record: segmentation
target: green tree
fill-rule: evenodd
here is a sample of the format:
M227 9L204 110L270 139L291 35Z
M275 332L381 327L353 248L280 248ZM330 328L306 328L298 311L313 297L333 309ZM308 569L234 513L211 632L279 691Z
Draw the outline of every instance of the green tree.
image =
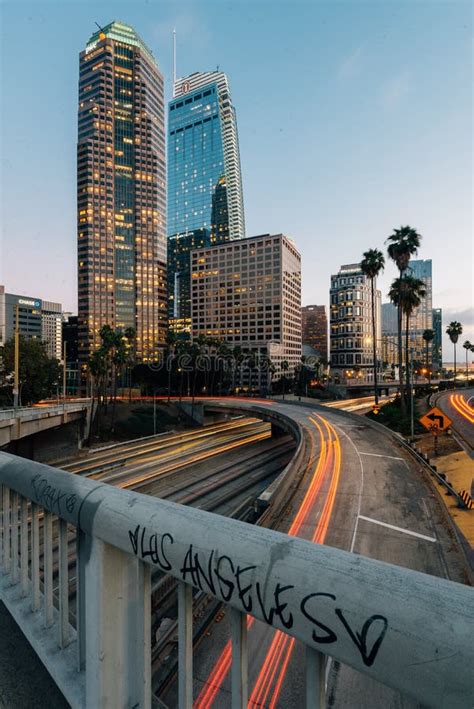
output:
M422 337L426 344L425 349L425 364L428 374L429 381L431 382L432 364L432 358L430 362L429 351L429 343L434 340L435 334L432 329L425 329L422 335Z
M416 255L421 242L421 235L414 229L407 225L394 230L392 234L386 239L387 247L387 251L389 258L393 260L399 270L399 278L401 279L409 264L411 256ZM402 327L402 317L403 313L401 305L398 307L398 352L399 374L401 404L402 412L406 413L406 401L402 378L403 358Z
M459 337L463 331L462 325L457 321L453 321L447 326L446 332L450 339L453 344L454 358L454 389L456 386L456 347Z
M413 312L420 304L422 299L426 294L426 290L424 282L411 276L405 276L405 277L394 280L390 291L389 296L392 301L402 312L405 317L405 351L406 373L406 387L407 393L410 389L410 370L408 364L410 359L409 352L410 318Z
M377 277L384 269L385 261L383 254L379 249L370 249L363 253L363 258L361 262L361 269L365 276L370 279L371 287L371 310L372 332L373 369L374 373L374 396L375 404L378 404L379 399L378 394L377 369L377 352L376 329L375 291L375 281Z
M26 338L20 335L19 340L19 371L20 391L19 401L20 405L30 405L54 395L61 379L62 368L57 360L48 356L45 344L38 340ZM5 342L1 351L1 386L3 390L2 399L8 404L10 399L14 374L14 338Z

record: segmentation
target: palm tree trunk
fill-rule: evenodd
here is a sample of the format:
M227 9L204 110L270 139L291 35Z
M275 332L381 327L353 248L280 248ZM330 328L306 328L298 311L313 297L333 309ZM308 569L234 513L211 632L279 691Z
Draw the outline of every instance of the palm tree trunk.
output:
M454 390L456 387L456 343L453 343L454 355Z
M373 352L374 383L374 399L376 406L378 403L378 393L377 370L377 362L376 353L377 349L376 336L375 308L374 285L374 280L372 277L371 282L371 299L372 321L372 330Z
M406 371L406 394L408 398L411 394L410 389L410 369L409 364L410 360L409 343L409 319L410 317L408 313L406 316L406 322L405 345L405 349Z

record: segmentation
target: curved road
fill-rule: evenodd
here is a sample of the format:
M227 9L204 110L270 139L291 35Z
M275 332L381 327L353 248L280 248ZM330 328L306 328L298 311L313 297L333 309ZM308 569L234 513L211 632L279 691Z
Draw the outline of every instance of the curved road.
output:
M279 521L278 529L287 533L456 581L466 582L462 553L456 548L439 499L431 484L394 437L357 416L322 407L270 401L241 401L227 404L242 409L251 408L256 415L269 409L289 417L299 424L310 453L300 484ZM304 707L304 649L290 638L256 621L249 619L249 707ZM227 618L219 617L195 650L194 691L196 708L227 707L230 703L230 678L231 650L228 634ZM349 668L330 663L328 669L328 705L332 707L413 707L417 705ZM175 700L174 687L162 698L171 707ZM221 399L219 406L227 406Z
M457 436L459 442L469 455L474 459L474 388L464 389L447 391L440 394L435 398L435 402L438 407L452 419L454 432Z

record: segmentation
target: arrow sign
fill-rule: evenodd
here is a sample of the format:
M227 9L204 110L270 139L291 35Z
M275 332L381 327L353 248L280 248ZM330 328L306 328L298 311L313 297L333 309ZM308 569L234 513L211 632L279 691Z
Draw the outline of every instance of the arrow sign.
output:
M427 429L435 433L444 431L452 425L452 420L438 408L435 407L422 416L419 420L422 425Z

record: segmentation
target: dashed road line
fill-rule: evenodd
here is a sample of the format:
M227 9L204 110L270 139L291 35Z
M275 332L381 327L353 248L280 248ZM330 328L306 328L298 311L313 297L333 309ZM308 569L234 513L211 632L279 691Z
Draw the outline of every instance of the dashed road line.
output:
M435 538L425 535L393 525L361 515L359 515L359 519L365 520L374 524L388 528L408 535L428 541L436 543L438 540Z

